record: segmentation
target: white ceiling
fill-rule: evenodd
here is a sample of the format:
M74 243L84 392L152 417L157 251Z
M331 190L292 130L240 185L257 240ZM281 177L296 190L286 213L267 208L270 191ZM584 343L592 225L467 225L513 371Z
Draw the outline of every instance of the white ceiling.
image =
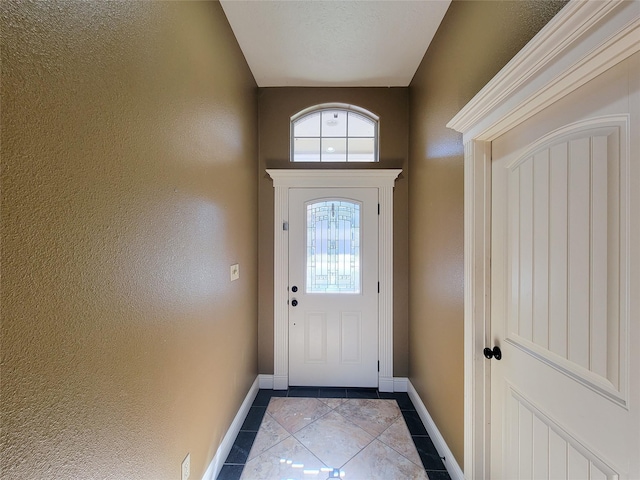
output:
M408 86L449 6L451 0L284 0L221 0L221 4L259 87L285 86Z

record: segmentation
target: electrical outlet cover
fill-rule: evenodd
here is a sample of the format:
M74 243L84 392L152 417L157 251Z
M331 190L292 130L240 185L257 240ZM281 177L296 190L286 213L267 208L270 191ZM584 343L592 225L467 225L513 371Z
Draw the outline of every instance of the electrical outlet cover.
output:
M190 475L190 454L189 452L183 461L181 467L181 480L188 480Z

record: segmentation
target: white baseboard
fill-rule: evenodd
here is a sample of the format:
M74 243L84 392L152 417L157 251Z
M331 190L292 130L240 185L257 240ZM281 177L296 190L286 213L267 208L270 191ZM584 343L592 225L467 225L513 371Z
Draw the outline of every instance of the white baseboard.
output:
M393 382L393 391L396 392L407 392L408 390L408 382L409 384L408 378L400 377L394 377Z
M205 473L201 480L215 480L220 472L221 469L233 446L234 442L259 390L259 377L257 377L246 396L232 423L224 437Z
M278 375L279 376L273 375L273 389L276 390L287 390L288 388L288 376Z
M384 377L380 376L378 379L378 390L381 392L393 392L394 390L394 378L392 377Z
M409 380L407 380L407 392L433 443L440 456L443 457L443 462L452 480L464 480L464 475L462 470L458 464L422 401L417 392Z
M265 374L259 374L258 376L259 388L262 389L273 389L274 385L274 377L273 375Z

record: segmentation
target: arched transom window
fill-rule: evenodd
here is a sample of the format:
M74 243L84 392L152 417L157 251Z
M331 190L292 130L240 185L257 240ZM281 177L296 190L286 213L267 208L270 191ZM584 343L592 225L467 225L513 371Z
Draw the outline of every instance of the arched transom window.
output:
M378 131L379 117L366 110L356 106L341 104L323 104L306 109L291 117L291 162L378 162Z

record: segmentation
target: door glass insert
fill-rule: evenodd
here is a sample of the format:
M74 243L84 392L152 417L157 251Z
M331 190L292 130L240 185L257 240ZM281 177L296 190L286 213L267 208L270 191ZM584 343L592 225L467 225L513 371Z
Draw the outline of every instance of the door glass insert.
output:
M328 200L306 204L306 293L336 293L359 294L361 282L360 267L361 219L361 203L348 200Z

